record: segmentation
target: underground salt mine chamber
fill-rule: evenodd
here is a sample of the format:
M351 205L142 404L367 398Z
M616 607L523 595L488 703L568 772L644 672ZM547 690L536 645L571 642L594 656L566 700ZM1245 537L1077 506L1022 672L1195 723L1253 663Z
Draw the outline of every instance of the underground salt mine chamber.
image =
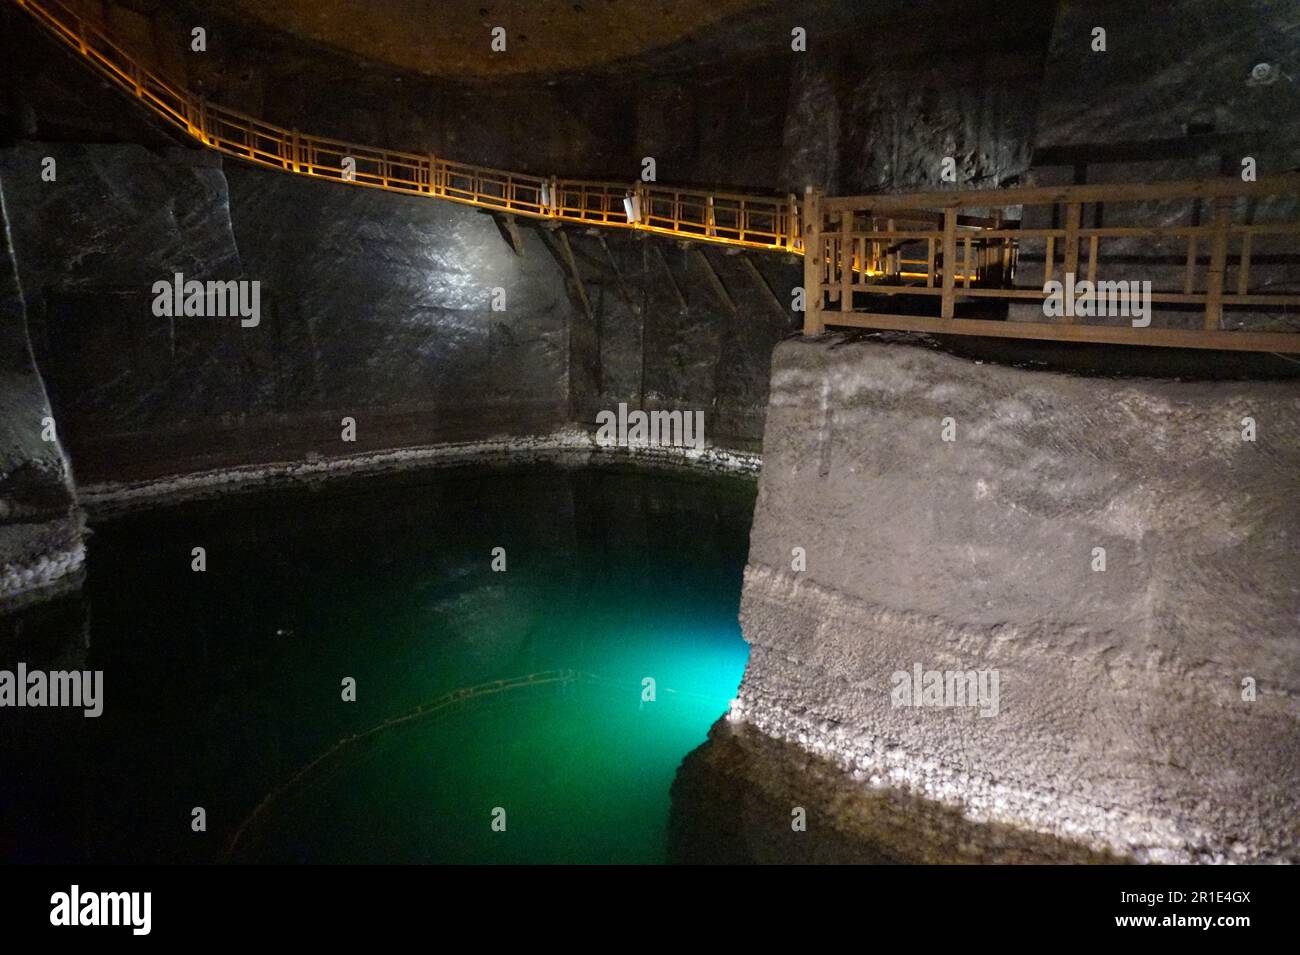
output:
M4 56L0 294L0 752L0 859L20 864L421 863L1295 863L1300 822L1300 382L1300 51L1284 5L1197 0L1161 5L1056 2L526 3L1 0Z

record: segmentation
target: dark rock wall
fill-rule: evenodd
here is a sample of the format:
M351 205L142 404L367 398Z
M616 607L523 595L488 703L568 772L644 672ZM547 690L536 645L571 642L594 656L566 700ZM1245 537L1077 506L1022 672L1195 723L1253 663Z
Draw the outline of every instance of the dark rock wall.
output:
M0 193L0 608L38 587L46 586L77 572L82 562L82 522L76 507L71 476L56 429L47 429L52 412L29 345L24 301L12 250L3 197Z
M422 443L511 429L548 430L567 418L566 339L570 310L562 276L535 230L524 230L524 256L511 251L492 218L465 207L298 179L262 170L223 167L219 156L182 148L158 154L139 147L28 144L5 152L0 166L38 356L85 481L153 473ZM235 318L155 317L152 284L180 272L189 280L244 278L261 282L261 321L247 329ZM56 157L58 181L40 181L40 159ZM357 419L356 444L340 442L343 416ZM503 289L505 311L491 311L492 288Z
M83 2L86 17L106 23L131 46L209 98L287 127L341 139L538 174L635 180L645 156L655 158L659 182L785 193L813 184L832 192L894 191L936 185L944 156L956 159L960 183L992 187L1020 175L1027 167L1054 4L1028 0L912 4L894 0L866 6L844 0L819 0L794 7L780 3L617 67L488 83L405 73L236 19L218 3L186 0L142 14L114 4ZM105 119L39 77L32 83L33 106L10 94L11 125L25 108L25 136L58 138L80 125L107 137ZM189 28L200 24L208 30L208 52L188 51ZM807 50L791 50L791 29L807 30ZM968 34L955 38L944 26L955 21L973 24ZM35 29L20 19L14 31L25 38Z
M92 480L102 471L95 459L101 449L138 435L142 446L120 456L133 462L171 430L235 410L255 384L249 381L247 355L228 323L154 317L151 285L178 272L198 280L238 278L242 271L230 224L226 182L218 157L185 148L156 153L137 145L23 144L0 156L0 186L4 190L18 269L27 302L32 343L81 480ZM48 183L41 178L41 161L46 155L56 160L57 180Z
M578 421L592 424L599 409L615 410L621 401L633 408L703 411L707 440L728 447L754 451L760 450L772 347L784 336L797 330L799 316L791 310L791 289L802 282L801 261L770 253L730 255L719 249L700 246L683 247L665 240L581 235L573 240L575 259L591 305L597 335L591 337L578 365L590 371L571 378L574 412Z
M398 420L413 414L422 420L419 428L392 436L420 443L498 431L546 431L567 418L567 336L572 313L562 274L536 228L520 228L522 255L514 251L491 216L469 207L314 181L231 165L228 169L235 234L250 277L262 278L274 293L279 380L276 411L289 414L377 414Z
M1053 3L1003 4L932 4L903 6L878 22L864 38L814 47L793 68L787 104L780 183L799 193L809 184L838 195L937 189L947 185L941 177L943 159L952 157L956 168L956 188L992 188L1013 183L1027 170L1035 136L1036 114L1047 40L1053 25ZM940 29L957 21L973 24L965 36Z
M1061 4L1050 45L1039 106L1038 165L1045 153L1089 149L1097 160L1128 145L1145 144L1145 158L1167 158L1170 151L1188 159L1248 144L1294 146L1300 141L1300 85L1296 85L1300 58L1300 37L1294 5L1257 0L1181 0L1176 4L1135 4L1121 0L1067 0ZM1275 67L1271 81L1252 80L1252 68L1261 63ZM1106 51L1093 50L1093 30L1105 29ZM1162 157L1151 153L1163 144L1177 144Z
M33 344L82 481L125 480L217 467L506 435L544 433L574 422L594 425L596 412L626 402L632 407L703 410L710 441L750 451L760 446L771 346L795 326L790 290L801 278L797 262L773 255L739 256L620 233L555 232L521 221L518 254L496 218L469 207L320 182L229 163L200 150L178 148L157 152L133 145L23 144L0 157L0 181L12 213L18 267L28 297ZM261 282L261 318L256 328L242 328L237 318L156 317L152 285L179 272L187 279L242 279ZM569 242L587 306L570 274L563 242ZM57 181L40 180L45 155L57 160ZM356 442L342 441L342 418L356 419Z

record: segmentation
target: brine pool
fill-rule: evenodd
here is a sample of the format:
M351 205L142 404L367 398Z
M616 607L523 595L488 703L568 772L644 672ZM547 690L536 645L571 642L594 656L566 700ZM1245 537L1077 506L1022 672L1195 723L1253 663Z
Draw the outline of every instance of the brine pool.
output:
M82 592L0 621L0 668L103 671L103 713L94 719L75 709L10 708L0 723L0 857L11 862L554 862L655 863L665 861L671 785L681 758L701 743L736 693L748 654L736 620L755 492L752 483L733 478L592 469L534 468L524 471L444 471L175 506L123 517L94 528ZM205 570L193 569L201 547Z

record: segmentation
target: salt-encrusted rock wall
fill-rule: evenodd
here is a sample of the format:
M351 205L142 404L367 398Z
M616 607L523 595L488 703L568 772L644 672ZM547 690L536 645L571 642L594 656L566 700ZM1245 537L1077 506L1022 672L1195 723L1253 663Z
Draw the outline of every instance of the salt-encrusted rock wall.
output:
M575 235L572 240L576 266L592 310L590 318L580 306L573 317L573 359L569 380L574 421L590 428L600 410L615 410L621 402L633 408L699 411L704 415L706 441L724 448L760 452L772 349L779 340L796 332L802 315L792 310L792 290L802 282L802 262L793 256L771 253L728 254L735 251L700 245L687 248L668 240L614 236Z
M792 257L768 254L747 261L717 249L684 249L667 240L569 231L564 238L529 222L518 222L519 253L493 216L459 205L313 181L230 163L200 149L149 150L137 145L26 144L0 151L0 183L11 211L16 252L35 352L80 479L95 483L508 436L545 435L572 425L593 427L597 411L628 406L704 412L708 442L753 453L760 448L771 347L798 324L790 293L802 272ZM237 318L156 316L152 284L178 273L189 279L240 279L260 282L261 315L256 327L243 327ZM341 441L343 418L356 420L356 441ZM56 160L57 179L42 179L44 158Z
M1004 859L1011 853L1005 826L1144 861L1296 859L1300 837L1300 567L1300 389L1294 383L1148 381L1077 377L976 363L912 345L791 341L777 347L741 620L753 651L732 717L838 765L861 799L830 799L819 823L854 830L854 815L889 791L957 810L974 828L961 840L965 858ZM925 670L998 672L997 715L982 716L976 707L895 706L896 672L911 673L917 663ZM885 829L884 855L927 859L925 845L891 845ZM1242 438L1246 418L1254 419L1255 441ZM796 570L797 548L806 549L806 570Z
M7 213L0 193L0 608L5 608L33 594L76 579L84 562L83 521L73 493L71 475L56 428L52 427L52 413L29 345L25 308L11 250Z

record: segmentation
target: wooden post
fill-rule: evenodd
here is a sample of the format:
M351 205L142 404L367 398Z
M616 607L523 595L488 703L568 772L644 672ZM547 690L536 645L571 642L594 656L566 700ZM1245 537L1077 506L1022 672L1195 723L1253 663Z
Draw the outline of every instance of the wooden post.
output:
M790 313L781 303L763 277L761 273L748 254L742 254L739 258L773 307L784 323Z
M638 217L633 228L642 229L649 223L650 211L650 200L648 184L643 181L637 181L634 191L636 197Z
M1237 294L1243 296L1248 294L1251 259L1252 233L1248 231L1242 235L1242 246L1239 260L1237 280Z
M562 259L567 267L574 290L583 308L584 313L588 320L594 324L595 319L593 310L586 292L585 285L577 267L576 259L573 253L566 233L562 229L557 231L557 241L562 254Z
M851 233L854 216L852 210L842 210L841 215L840 261L841 268L840 283L840 312L851 312L853 308L853 291L852 287L853 273L853 241Z
M1198 236L1194 233L1188 237L1188 248L1186 260L1184 284L1184 294L1190 295L1194 292L1195 284L1195 273L1197 261L1197 254Z
M1067 206L1066 215L1066 221L1065 248L1063 260L1063 270L1065 274L1074 276L1077 282L1077 270L1079 254L1079 231L1081 224L1081 203L1071 203Z
M798 242L800 233L799 225L798 206L794 193L788 193L787 198L786 240L784 244L787 252L793 253Z
M1204 326L1207 330L1217 330L1220 326L1222 315L1222 299L1226 267L1228 239L1228 230L1232 199L1220 197L1214 200L1214 211L1213 230L1211 238L1211 258L1207 275L1207 284Z
M895 238L891 236L883 245L885 253L884 260L883 278L887 280L891 278L901 278L902 264L901 244L897 242ZM896 219L890 218L886 220L886 232L891 233L895 230ZM892 245L894 252L889 251Z
M943 274L941 316L944 319L953 319L955 310L956 246L957 208L952 207L945 209L944 218L943 251Z
M1066 210L1066 223L1065 246L1063 258L1063 282L1078 281L1077 273L1079 254L1079 231L1081 223L1081 203L1068 203ZM1065 323L1071 323L1075 319L1067 313L1060 320Z
M804 336L820 335L824 330L821 311L822 299L821 277L824 253L822 231L821 197L818 191L809 186L804 195L802 217L805 256L804 261Z

